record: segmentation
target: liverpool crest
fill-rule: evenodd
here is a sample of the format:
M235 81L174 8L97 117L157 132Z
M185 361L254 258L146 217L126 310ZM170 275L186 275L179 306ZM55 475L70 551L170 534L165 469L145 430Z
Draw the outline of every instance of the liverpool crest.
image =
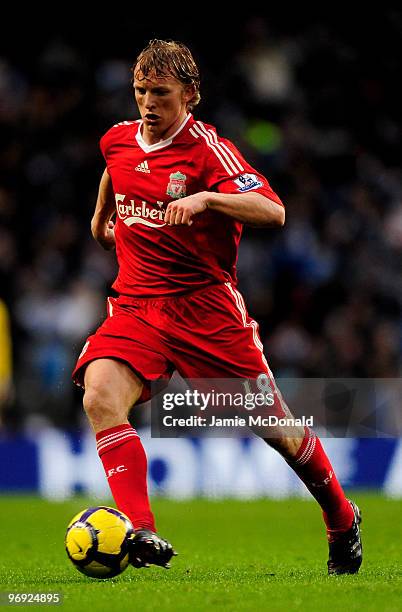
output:
M166 193L173 198L177 199L182 198L186 196L186 175L185 175L179 171L171 174L170 175Z

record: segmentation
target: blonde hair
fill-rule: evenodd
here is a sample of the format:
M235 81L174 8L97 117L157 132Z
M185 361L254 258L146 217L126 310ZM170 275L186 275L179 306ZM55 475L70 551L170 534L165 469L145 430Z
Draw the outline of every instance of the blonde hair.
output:
M191 100L187 104L188 109L191 110L200 102L201 97L199 91L200 83L199 70L188 47L177 41L153 39L148 44L141 52L132 68L133 81L139 71L141 71L145 79L151 72L155 72L157 77L167 77L172 76L185 86L191 85L194 89L194 94Z

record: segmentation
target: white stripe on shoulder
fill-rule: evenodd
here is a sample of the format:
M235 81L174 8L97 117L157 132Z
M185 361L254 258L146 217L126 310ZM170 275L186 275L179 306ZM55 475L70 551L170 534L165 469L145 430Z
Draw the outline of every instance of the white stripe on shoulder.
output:
M197 135L196 132L191 128L190 127L189 131L193 137L198 139L199 137L198 133Z
M235 155L225 143L221 142L221 146L226 150L233 160L239 171L243 172L244 170L244 168L238 159Z
M237 167L239 171L244 171L244 168L237 157L236 156L230 149L226 144L219 140L217 135L215 131L211 129L208 129L210 130L206 130L211 134L213 141L217 143L226 150L229 155L230 156Z
M199 126L195 122L193 125L194 129L199 135L203 137L207 145L215 154L220 161L225 170L229 176L233 176L234 173L224 159L220 150L217 146L211 143L209 138L206 134L202 132Z
M197 121L197 125L202 132L208 139L211 145L216 148L225 159L226 162L232 170L231 175L238 173L238 169L233 163L231 159L227 154L221 144L217 139L215 140L202 122Z

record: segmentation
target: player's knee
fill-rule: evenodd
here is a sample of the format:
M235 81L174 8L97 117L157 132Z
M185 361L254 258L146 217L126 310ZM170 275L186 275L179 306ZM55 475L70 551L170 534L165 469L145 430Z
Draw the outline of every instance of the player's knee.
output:
M114 420L118 421L126 416L122 407L117 404L115 400L106 389L99 387L89 387L85 392L83 400L84 409L90 421L94 426L98 426L104 423L108 424Z

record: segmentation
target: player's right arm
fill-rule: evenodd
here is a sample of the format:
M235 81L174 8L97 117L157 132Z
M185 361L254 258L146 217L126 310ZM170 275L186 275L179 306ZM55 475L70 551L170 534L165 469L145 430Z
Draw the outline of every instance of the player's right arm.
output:
M100 182L97 200L95 210L91 222L91 228L92 234L95 239L105 250L112 250L115 246L114 224L112 218L116 210L115 198L111 179L106 168Z

